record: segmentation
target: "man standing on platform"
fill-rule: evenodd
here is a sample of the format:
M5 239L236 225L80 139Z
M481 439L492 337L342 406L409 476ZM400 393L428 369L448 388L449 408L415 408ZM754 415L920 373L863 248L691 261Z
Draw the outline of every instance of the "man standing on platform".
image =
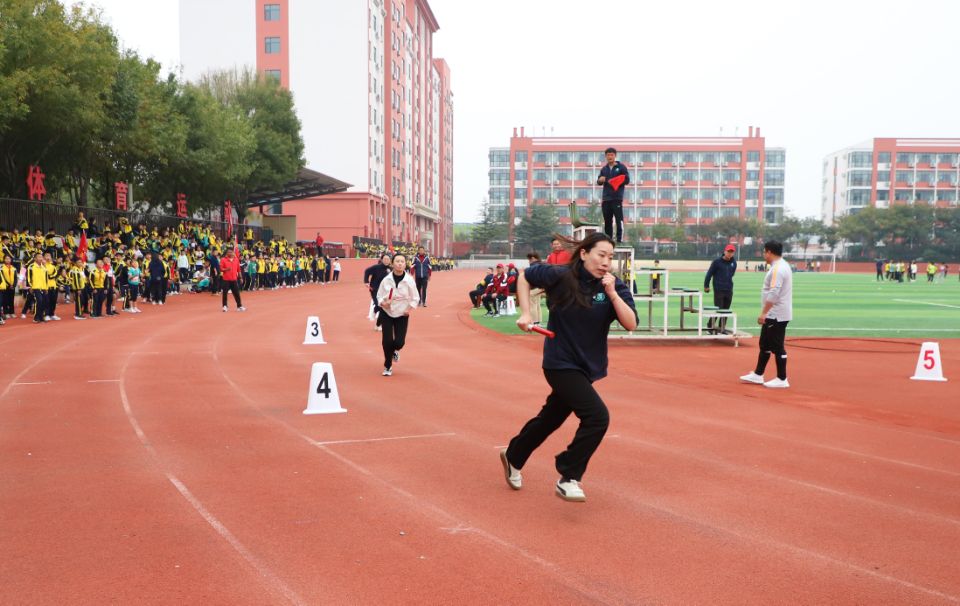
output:
M725 248L722 255L712 261L704 280L704 292L709 294L712 279L714 291L714 305L720 310L729 310L732 302L733 290L733 278L737 268L737 262L735 258L735 246L729 243ZM726 327L726 318L710 318L708 322L708 331L724 334ZM714 323L716 319L718 328L714 332Z
M601 207L604 220L604 233L613 239L613 220L616 219L616 244L622 243L623 235L623 198L626 187L630 182L628 169L616 159L617 151L614 147L605 149L606 164L601 170L596 184L603 186Z

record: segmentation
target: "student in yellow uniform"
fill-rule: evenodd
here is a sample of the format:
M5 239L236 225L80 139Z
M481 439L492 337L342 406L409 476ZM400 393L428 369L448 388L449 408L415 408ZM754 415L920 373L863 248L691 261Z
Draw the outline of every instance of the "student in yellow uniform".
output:
M256 262L256 290L262 290L265 286L266 261L262 255L258 255Z
M96 260L96 267L90 275L90 281L93 292L93 306L91 318L101 318L103 314L103 307L105 300L107 283L108 279L102 259Z
M44 262L44 258L40 253L36 253L32 264L27 268L26 275L26 281L33 299L33 303L35 308L34 323L40 323L45 322L47 282L47 270Z
M76 259L73 265L68 272L68 278L70 285L74 292L75 313L74 320L85 320L84 311L88 305L87 279L83 263L80 259Z
M56 314L56 307L58 300L58 292L57 279L59 272L59 268L52 258L52 254L48 252L44 256L44 264L47 276L47 290L45 296L46 309L44 316L44 320L53 320L58 321L61 319Z
M17 281L17 270L13 263L13 257L9 254L5 254L3 258L3 264L0 268L0 319L4 318L9 319L14 317L14 301L15 289Z

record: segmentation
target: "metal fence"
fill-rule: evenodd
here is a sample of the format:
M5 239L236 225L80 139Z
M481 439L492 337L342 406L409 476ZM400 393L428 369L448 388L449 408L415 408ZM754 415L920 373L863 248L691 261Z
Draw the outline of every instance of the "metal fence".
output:
M113 231L117 231L120 219L125 218L133 226L144 224L150 229L155 227L161 231L165 228L173 229L182 223L188 221L208 227L221 239L226 239L228 233L237 234L241 239L248 227L253 230L254 240L268 240L273 237L273 231L268 228L207 220L195 217L182 218L175 216L139 211L121 211L45 201L41 202L16 199L0 198L0 231L25 230L32 232L39 230L45 234L50 230L61 235L75 227L79 213L83 212L91 230L102 232L105 226L110 226Z

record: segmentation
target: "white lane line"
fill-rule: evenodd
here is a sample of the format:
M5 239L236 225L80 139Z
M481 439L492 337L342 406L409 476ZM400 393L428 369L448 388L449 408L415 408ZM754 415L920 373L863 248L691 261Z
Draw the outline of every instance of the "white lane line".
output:
M960 309L960 306L931 302L914 300L894 299L892 301L915 304L934 306L951 308L956 309Z
M118 379L103 379L101 380L89 380L86 382L91 383L118 383L121 381Z
M330 445L343 444L362 443L377 442L399 440L415 439L453 436L457 434L451 432L444 433L426 434L402 436L362 439L328 441L319 441L315 444L322 445Z
M45 385L52 384L52 381L40 381L38 382L16 382L11 384L17 386L28 385Z
M729 535L742 541L763 545L772 550L786 552L798 557L803 557L818 560L833 566L878 579L888 583L904 587L954 603L960 603L960 598L938 590L934 588L921 585L844 560L816 551L762 535L715 523L711 520L699 517L660 503L634 496L625 491L616 491L617 495L641 507L648 508L679 519L700 527Z
M273 573L271 569L251 552L225 525L216 518L178 478L163 466L159 455L144 433L132 410L125 387L125 376L135 351L127 357L120 371L121 378L118 383L123 408L128 421L141 443L162 473L192 507L254 570L260 577L271 584L273 589L279 592L288 602L299 606L307 603L291 588Z
M794 327L790 326L789 330L794 331L798 330L815 331L856 331L879 332L908 332L931 333L960 333L960 329L944 328L921 328L917 327L907 328L870 328L860 327L856 328L820 327Z

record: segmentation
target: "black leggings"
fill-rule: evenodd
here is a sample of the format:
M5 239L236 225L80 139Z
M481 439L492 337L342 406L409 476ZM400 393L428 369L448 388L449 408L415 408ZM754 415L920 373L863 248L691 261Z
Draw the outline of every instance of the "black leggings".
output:
M158 303L162 301L163 291L163 282L160 280L151 280L150 285L150 300L154 303Z
M557 370L543 369L544 375L552 390L538 415L527 422L518 434L510 441L507 451L507 458L512 465L519 469L523 467L533 452L573 413L579 418L580 424L572 441L565 450L556 456L556 469L564 479L581 480L586 470L589 460L600 444L609 424L609 413L604 403L585 374L578 370Z
M392 367L393 359L393 352L401 350L404 346L409 320L409 316L401 316L395 319L385 312L381 312L380 316L382 329L382 344L384 355L384 366L388 369Z
M756 374L763 375L771 353L774 353L777 369L777 377L782 380L786 380L787 355L785 349L785 333L788 321L780 322L767 318L762 326L759 341L759 354L757 366L755 370Z
M232 291L237 308L242 307L241 302L239 286L237 280L222 280L222 305L227 308L227 295L228 291Z

